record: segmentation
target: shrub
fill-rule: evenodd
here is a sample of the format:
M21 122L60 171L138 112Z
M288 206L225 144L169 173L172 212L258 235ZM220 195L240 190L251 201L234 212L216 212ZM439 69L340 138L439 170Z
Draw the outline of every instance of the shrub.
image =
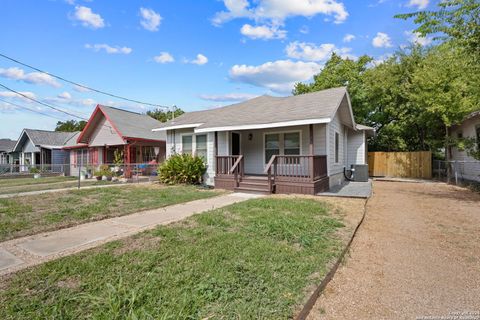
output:
M40 171L38 168L34 167L30 167L29 170L29 172L33 174L37 174L41 172Z
M206 167L202 158L197 156L193 156L189 154L175 154L158 167L159 180L164 183L169 184L198 184L202 182L202 177L206 170Z

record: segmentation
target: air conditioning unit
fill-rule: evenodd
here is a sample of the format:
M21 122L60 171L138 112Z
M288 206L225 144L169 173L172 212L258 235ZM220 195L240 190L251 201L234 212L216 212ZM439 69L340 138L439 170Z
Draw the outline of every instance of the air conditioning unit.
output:
M355 165L351 165L351 168L354 173L353 176L353 181L360 182L368 182L369 177L368 166L368 165L364 164L366 165L353 164Z

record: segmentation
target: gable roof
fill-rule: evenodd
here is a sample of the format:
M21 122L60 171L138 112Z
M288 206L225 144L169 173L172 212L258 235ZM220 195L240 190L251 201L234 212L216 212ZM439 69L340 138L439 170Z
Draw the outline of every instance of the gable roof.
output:
M42 130L32 129L24 129L21 134L12 151L21 151L20 146L25 142L27 138L37 147L41 147L49 149L62 148L66 142L66 141L79 132L63 132Z
M122 139L126 139L130 138L134 139L157 140L166 140L159 138L159 135L152 132L153 129L161 125L161 122L154 119L150 116L116 108L102 105L97 105L86 126L77 139L77 143L88 143L88 136L92 133L99 122L102 115L107 119L108 123L107 125L111 125L112 127Z
M355 127L349 99L347 91L345 87L339 87L295 96L283 97L276 97L265 95L243 102L211 110L199 111L186 113L157 127L154 131L159 131L182 128L195 128L195 132L202 132L217 131L249 129L306 124L321 123L327 123L331 121L342 102L347 104L349 109L352 127Z
M0 152L10 152L13 148L15 146L16 142L15 140L7 139L0 139Z

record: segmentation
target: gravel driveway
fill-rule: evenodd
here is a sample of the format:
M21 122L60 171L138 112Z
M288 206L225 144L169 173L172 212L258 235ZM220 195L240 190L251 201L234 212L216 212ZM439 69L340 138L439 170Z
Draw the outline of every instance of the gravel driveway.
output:
M374 184L374 195L368 203L366 218L353 243L348 257L315 305L308 319L423 319L439 319L443 316L447 319L480 319L480 195L461 188L435 183L381 182L377 180Z

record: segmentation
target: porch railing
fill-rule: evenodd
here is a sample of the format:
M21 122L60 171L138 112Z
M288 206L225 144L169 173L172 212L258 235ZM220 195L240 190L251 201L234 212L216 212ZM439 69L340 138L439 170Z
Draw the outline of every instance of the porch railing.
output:
M263 173L267 175L270 191L272 189L276 181L301 182L313 182L327 176L327 156L323 155L272 155Z
M237 155L233 156L216 156L216 176L220 177L221 176L233 176L237 187L239 186L240 180L242 176L243 178L244 172L244 160L243 155Z

